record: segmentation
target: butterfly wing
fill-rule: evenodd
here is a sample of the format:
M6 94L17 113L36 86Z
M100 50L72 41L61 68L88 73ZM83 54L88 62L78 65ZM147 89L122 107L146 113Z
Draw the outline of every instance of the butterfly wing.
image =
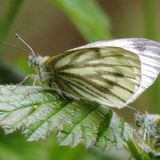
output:
M66 93L66 94L71 95L77 98L84 99L97 102L104 105L114 107L121 108L125 106L127 101L132 97L138 89L140 85L141 77L141 66L139 56L133 53L122 48L116 47L92 47L90 48L86 48L71 50L64 53L59 56L48 62L54 69L54 78L55 82L59 89Z
M150 86L151 86L156 79L160 72L160 43L155 41L141 38L128 38L124 39L120 39L105 41L100 41L88 44L89 45L82 46L75 49L77 49L97 47L105 47L110 46L115 47L119 47L132 52L139 56L141 64L141 80L140 85L138 89L134 95L125 103L128 104L132 102L136 99Z

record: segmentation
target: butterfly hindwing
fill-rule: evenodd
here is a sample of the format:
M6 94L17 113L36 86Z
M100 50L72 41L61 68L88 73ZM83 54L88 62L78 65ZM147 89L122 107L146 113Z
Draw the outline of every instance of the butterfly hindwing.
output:
M86 48L68 51L58 56L54 59L49 62L54 70L54 79L56 84L59 88L61 90L65 93L73 96L77 98L84 99L97 102L104 105L113 107L122 108L125 104L137 90L140 84L141 76L141 67L139 57L135 54L122 48L116 47L95 47L91 48Z

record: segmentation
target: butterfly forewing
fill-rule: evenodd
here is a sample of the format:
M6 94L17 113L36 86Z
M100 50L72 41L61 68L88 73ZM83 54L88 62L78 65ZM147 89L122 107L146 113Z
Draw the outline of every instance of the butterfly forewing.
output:
M141 75L140 61L138 56L131 52L121 48L115 47L99 47L95 48L88 48L73 50L66 52L55 58L49 62L54 69L54 79L56 84L60 90L67 94L77 98L84 99L97 102L104 105L109 106L116 107L120 108L125 106L125 104L136 91L140 85Z

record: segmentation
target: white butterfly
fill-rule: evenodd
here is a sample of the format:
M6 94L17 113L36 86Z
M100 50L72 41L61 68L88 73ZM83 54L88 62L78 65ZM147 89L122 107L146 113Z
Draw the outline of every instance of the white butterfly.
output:
M29 61L31 65L36 71L36 73L41 81L46 84L52 89L54 89L66 94L66 95L85 100L93 101L108 107L109 106L111 107L122 108L126 106L131 103L154 82L158 75L160 71L160 43L150 40L138 38L122 39L106 41L102 41L96 42L66 51L58 55L50 57L46 57L36 56L33 50L19 37L20 40L24 43L31 49L32 55L29 56Z

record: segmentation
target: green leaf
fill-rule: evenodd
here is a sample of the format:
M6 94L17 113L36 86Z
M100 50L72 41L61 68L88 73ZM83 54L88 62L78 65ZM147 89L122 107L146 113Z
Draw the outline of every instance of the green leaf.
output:
M141 147L143 146L140 147L138 144L138 142L132 139L128 139L127 142L128 147L130 151L130 152L135 159L138 160L157 160L153 158L155 157L151 157L149 152L148 154L144 149L145 149L145 146Z
M63 0L50 0L50 1L64 12L70 19L83 36L87 41L93 41L105 39L109 39L111 38L110 27L110 22L108 16L104 12L97 2L94 0L67 0L69 1Z
M82 160L83 158L81 157L86 157L91 156L95 158L94 160L102 160L95 155L95 156L90 153L81 145L73 149L68 147L63 147L58 145L55 140L54 135L50 135L45 141L33 142L26 142L26 141L23 136L17 133L11 134L7 136L1 133L3 132L0 129L0 160L54 160L52 159L59 160L73 160L77 159L78 160ZM108 158L107 156L104 158ZM80 157L79 159L76 157Z
M48 136L50 132L54 132L58 140L59 144L64 145L68 145L74 147L81 143L85 145L86 147L95 146L99 147L104 150L110 149L113 147L122 148L125 142L128 138L132 138L133 131L128 124L124 123L118 116L109 109L104 109L96 104L89 104L86 102L77 102L69 100L69 101L61 97L56 93L50 90L43 87L39 87L23 86L15 88L17 86L0 86L0 125L4 130L6 134L12 133L18 129L26 136L28 141L37 141L40 139L44 139Z

